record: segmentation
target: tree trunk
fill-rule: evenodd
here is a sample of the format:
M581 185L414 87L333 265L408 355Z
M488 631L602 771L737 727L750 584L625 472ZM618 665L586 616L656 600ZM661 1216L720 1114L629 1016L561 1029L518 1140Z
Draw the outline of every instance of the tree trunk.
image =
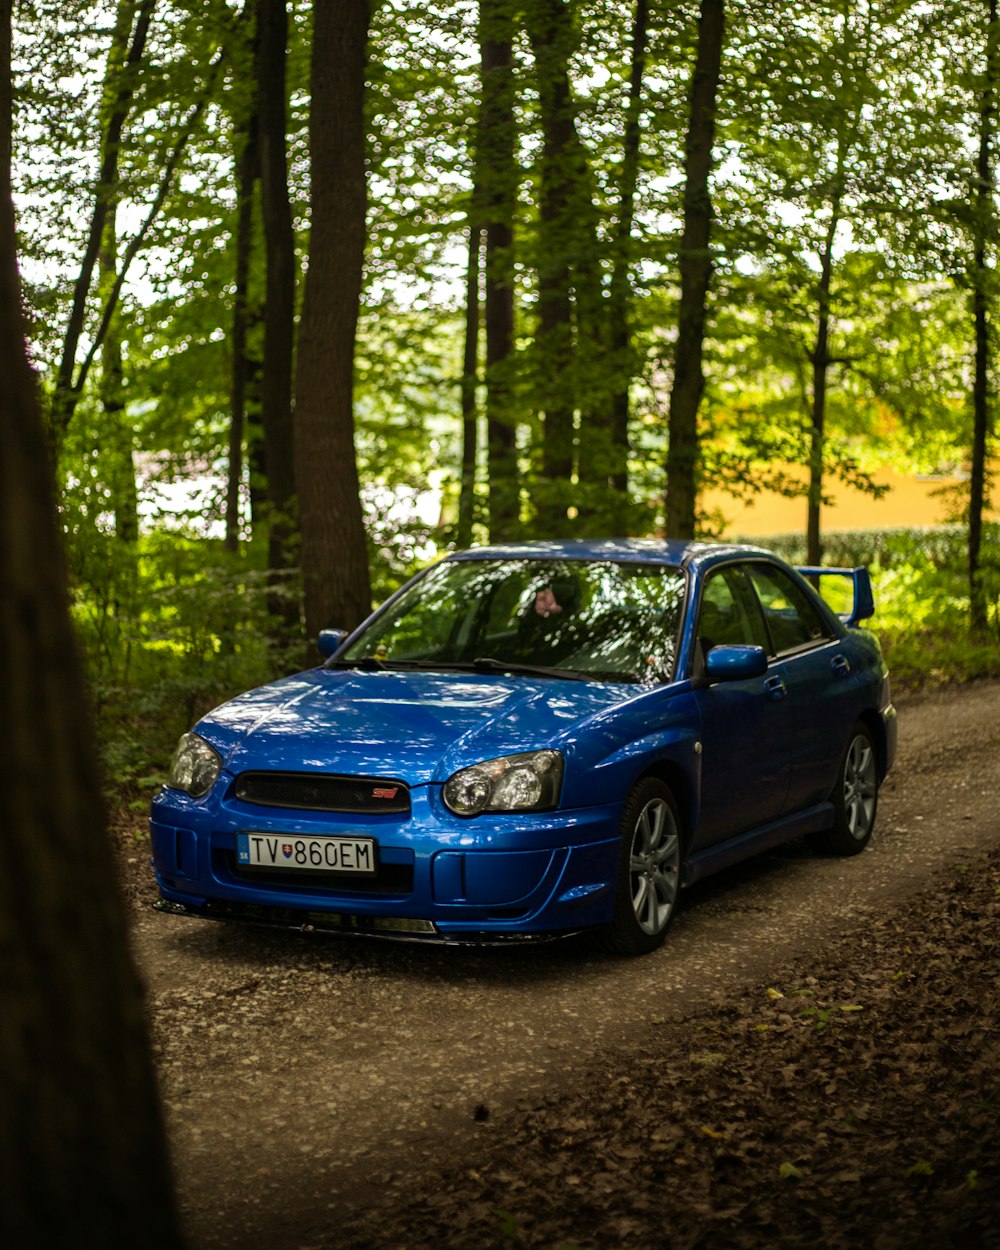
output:
M292 383L296 273L293 229L287 177L286 136L286 78L287 14L285 0L257 0L257 63L260 175L266 266L266 296L264 312L264 353L261 400L270 511L268 564L271 571L282 571L294 566L292 539L296 527L292 513L295 493L292 406ZM285 586L272 603L272 611L293 631L298 623L299 610Z
M364 260L367 196L365 168L365 71L370 10L367 0L316 0L311 68L312 104L310 123L312 202L309 261L300 329L295 417L296 479L302 540L301 557L304 583L306 626L311 639L324 627L352 628L370 612L371 590L354 442L353 385L355 340Z
M990 272L987 263L987 241L995 237L994 179L992 149L996 105L995 98L998 75L998 43L997 0L987 0L986 63L980 101L979 144L976 187L972 198L975 210L975 239L972 277L975 351L973 397L973 428L970 483L968 573L970 600L970 623L974 631L985 631L988 621L987 597L981 570L982 533L986 491L986 462L991 423L989 407L989 376L991 364L988 287Z
M519 531L519 484L516 443L516 419L512 385L514 333L513 227L518 174L515 156L516 133L512 47L514 25L510 0L480 0L479 33L481 56L481 105L476 179L482 190L485 234L485 315L490 537L495 542L513 537Z
M619 188L619 210L614 242L614 259L610 290L609 311L613 387L611 401L612 427L612 453L610 483L616 497L616 531L626 533L628 512L629 391L635 369L631 339L631 243L638 179L640 144L640 116L648 34L648 0L636 0L632 28L629 91L624 120L623 154Z
M709 185L724 28L724 0L701 0L696 58L690 90L690 112L685 148L684 220L679 260L681 291L673 378L669 404L669 444L667 462L666 526L669 537L692 539L695 529L698 448L697 417L704 385L702 362L708 284L712 270L710 239L713 212Z
M572 427L573 411L579 412L579 434L577 440L575 501L580 520L571 523L566 514L567 488L556 477L552 520L561 533L583 525L591 535L608 520L608 493L615 456L612 450L610 409L612 389L609 367L610 338L601 267L601 248L591 169L577 130L569 64L576 45L571 0L531 0L524 13L537 67L543 143L539 278L542 342L551 342L555 357L543 350L541 367L547 393L557 413L552 470L557 473L562 469L564 430Z
M580 223L574 217L575 140L574 107L569 85L568 60L572 50L572 32L564 0L531 0L524 13L535 61L543 139L539 201L538 278L538 327L536 332L533 391L534 401L543 416L542 468L544 483L532 494L538 521L545 534L566 535L574 528L566 509L574 497L574 415L577 405L572 263L578 251Z
M813 376L809 462L809 482L807 506L807 563L818 566L822 557L821 528L821 515L824 462L826 398L829 364L830 301L833 266L833 250L840 219L841 192L838 185L831 209L831 216L820 258L821 264L820 280L817 292L817 334L810 362Z
M10 173L11 140L10 36L11 0L0 0L0 586L0 747L8 771L0 890L0 1196L0 1241L10 1247L139 1245L167 1250L181 1244L172 1196L161 1114L147 1039L141 988L128 952L126 923L101 798L98 768L71 623L49 457L35 382L27 363L17 267Z
M838 134L837 162L834 170L829 222L820 254L820 278L817 290L817 330L814 348L810 358L813 380L813 387L810 420L809 483L807 502L807 563L817 566L822 560L821 517L825 443L825 422L830 356L831 295L836 235L841 221L848 152L854 141L852 130Z
M235 292L231 338L231 378L226 505L225 548L234 554L239 548L241 491L243 472L243 448L247 425L247 395L254 368L248 353L248 339L251 320L249 304L249 282L253 240L253 211L254 187L259 175L258 122L256 108L251 106L235 133L236 163Z
M74 287L73 300L50 404L50 426L53 445L58 449L61 445L78 401L82 383L75 376L77 354L85 323L87 305L110 211L117 200L119 154L124 126L131 108L143 56L155 0L121 0L109 50L102 111L101 160L85 251Z
M111 490L117 539L128 546L134 546L138 539L138 499L134 459L133 432L128 420L124 386L124 370L121 335L116 321L112 321L101 350L101 400L105 421L106 440L102 445L102 459L107 462L106 477ZM112 205L109 211L100 261L102 288L113 282L116 274L116 246L117 218L116 207Z
M475 512L475 484L477 460L477 437L478 417L476 397L479 371L480 311L480 280L483 233L480 221L478 188L474 188L471 200L466 289L466 315L463 366L461 382L462 446L460 489L456 541L459 548L468 547L472 541Z

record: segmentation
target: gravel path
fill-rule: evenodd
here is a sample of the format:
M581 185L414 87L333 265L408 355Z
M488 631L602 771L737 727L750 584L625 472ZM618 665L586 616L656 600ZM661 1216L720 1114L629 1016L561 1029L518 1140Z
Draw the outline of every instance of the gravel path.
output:
M752 986L775 981L803 957L820 965L827 951L863 950L869 934L923 891L949 889L958 867L979 862L1000 843L997 798L1000 779L1000 683L983 683L902 700L900 708L900 755L882 795L877 833L869 850L853 860L823 859L798 842L701 884L688 893L666 946L652 956L626 963L599 953L584 940L522 950L450 950L356 940L320 939L204 923L154 913L141 850L127 854L137 956L146 981L181 1198L192 1244L199 1248L334 1245L346 1219L358 1247L387 1222L396 1188L414 1183L447 1193L449 1181L434 1178L478 1152L523 1139L524 1111L548 1096L573 1101L596 1069L627 1065L651 1039L709 1012L723 1018ZM926 931L919 908L912 913L915 940Z

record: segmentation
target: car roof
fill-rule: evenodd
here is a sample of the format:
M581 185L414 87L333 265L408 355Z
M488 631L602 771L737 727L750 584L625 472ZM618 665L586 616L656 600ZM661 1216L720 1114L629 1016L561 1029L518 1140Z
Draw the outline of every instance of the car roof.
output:
M489 545L453 553L447 558L451 560L556 558L594 561L599 560L652 563L681 567L704 563L720 556L746 554L773 555L761 548L729 543L711 543L677 540L611 538L607 539L553 539Z

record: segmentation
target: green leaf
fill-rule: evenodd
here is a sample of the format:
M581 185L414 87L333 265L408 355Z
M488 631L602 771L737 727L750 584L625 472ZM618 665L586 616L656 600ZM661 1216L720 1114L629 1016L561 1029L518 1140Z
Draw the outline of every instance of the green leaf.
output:
M783 1162L780 1166L779 1171L779 1175L782 1180L791 1180L798 1181L804 1179L805 1173L791 1162Z

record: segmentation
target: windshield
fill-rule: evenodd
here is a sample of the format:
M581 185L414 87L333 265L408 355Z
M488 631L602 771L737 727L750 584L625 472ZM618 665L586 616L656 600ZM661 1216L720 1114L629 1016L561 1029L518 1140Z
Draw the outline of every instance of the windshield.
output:
M539 670L598 680L660 682L671 678L684 586L682 571L665 565L548 559L450 560L432 568L341 653L333 663L362 663L387 668L408 666L518 671Z

